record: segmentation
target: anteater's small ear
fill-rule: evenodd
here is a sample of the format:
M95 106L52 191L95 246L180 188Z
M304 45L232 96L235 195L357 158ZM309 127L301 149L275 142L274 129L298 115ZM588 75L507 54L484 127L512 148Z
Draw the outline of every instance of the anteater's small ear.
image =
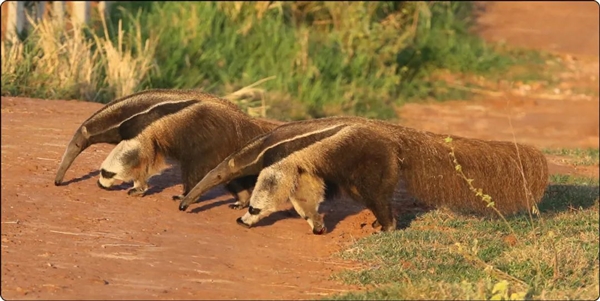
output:
M228 164L230 168L233 168L235 165L234 159L233 158L229 160Z
M81 131L82 135L87 139L89 139L89 134L87 129L86 126L82 126Z

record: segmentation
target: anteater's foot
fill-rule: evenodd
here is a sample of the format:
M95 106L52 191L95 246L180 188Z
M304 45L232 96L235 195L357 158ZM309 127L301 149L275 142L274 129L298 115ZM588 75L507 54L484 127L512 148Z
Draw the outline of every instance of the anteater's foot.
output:
M100 182L100 180L97 181L97 186L102 189L106 190L110 190L109 189L108 187L104 187Z
M244 204L238 201L234 203L229 205L229 208L237 210L241 210L248 207L248 204Z
M129 190L128 193L129 196L140 197L144 196L146 190L144 189L137 188L133 188Z

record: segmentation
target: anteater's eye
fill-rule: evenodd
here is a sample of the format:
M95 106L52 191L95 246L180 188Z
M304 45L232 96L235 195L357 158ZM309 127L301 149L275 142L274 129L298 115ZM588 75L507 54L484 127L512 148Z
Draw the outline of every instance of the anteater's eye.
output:
M101 175L103 178L107 178L108 179L112 178L117 174L113 172L110 172L102 168L101 171Z
M256 215L260 214L261 210L262 209L255 208L251 206L249 206L249 210L248 210L251 215Z

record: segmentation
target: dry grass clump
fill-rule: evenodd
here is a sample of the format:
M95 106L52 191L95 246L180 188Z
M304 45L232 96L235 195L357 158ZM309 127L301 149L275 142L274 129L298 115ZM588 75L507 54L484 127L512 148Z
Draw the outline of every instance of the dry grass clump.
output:
M31 30L24 41L2 42L2 89L4 95L24 94L31 97L57 98L70 99L75 98L84 100L101 101L131 94L140 89L140 84L147 75L153 64L153 58L156 40L151 38L144 41L141 36L141 30L139 22L134 23L135 32L131 33L137 46L136 51L123 46L123 38L126 34L119 25L117 36L117 46L108 38L109 34L104 20L104 38L100 38L97 34L77 22L72 22L70 28L65 27L63 23L50 19L35 20L27 15ZM88 31L93 38L86 36Z
M260 80L252 84L242 88L223 97L223 98L235 103L252 117L261 117L265 118L267 115L267 110L269 107L266 103L266 91L262 89L256 87L266 81L272 80L276 76L271 76Z
M23 46L20 42L11 46L7 45L8 43L2 40L1 47L1 68L2 76L7 75L7 76L16 72L18 64L17 63L19 59L23 56Z
M32 64L35 66L35 72L45 75L47 81L46 85L60 89L72 90L88 99L95 100L97 95L96 87L98 87L101 80L99 76L98 64L99 54L94 49L93 42L85 38L83 31L83 27L77 22L73 22L71 30L66 30L63 25L58 22L51 20L44 19L38 22L28 16L28 20L32 25L33 30L31 36L35 41L35 45L40 54L39 56L33 58Z
M125 47L123 42L124 32L122 29L122 20L118 21L117 41L117 45L113 44L109 37L105 18L101 13L101 18L104 30L104 38L100 39L97 35L93 35L96 42L102 50L101 52L104 58L106 75L105 81L107 86L114 90L115 97L122 97L137 91L140 84L153 65L154 53L157 41L156 38L148 39L144 42L141 36L141 30L139 21L134 23L135 33L135 44L138 51L138 55L134 55L131 47Z

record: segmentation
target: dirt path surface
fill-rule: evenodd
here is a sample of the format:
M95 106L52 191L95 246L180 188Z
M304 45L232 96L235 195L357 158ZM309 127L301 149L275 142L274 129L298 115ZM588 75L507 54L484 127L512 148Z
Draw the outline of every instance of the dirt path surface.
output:
M600 6L594 1L541 1L519 2L508 1L504 2L492 2L482 3L483 9L478 20L478 28L481 35L488 40L498 42L506 42L506 44L548 51L567 53L578 56L598 57L599 50Z
M2 156L1 235L1 295L8 299L310 299L355 288L328 279L332 272L358 267L354 264L330 257L334 252L348 246L354 239L374 233L369 225L374 219L371 213L350 202L338 201L324 203L323 210L330 233L323 236L312 235L307 224L292 211L282 211L265 220L262 225L247 231L233 221L243 213L227 208L232 199L220 189L211 192L205 201L191 208L192 213L179 212L170 197L181 192L178 172L171 170L151 180L155 193L143 198L128 197L125 191L104 191L96 187L97 169L112 148L108 145L94 145L80 155L65 176L66 186L55 187L53 183L55 172L65 147L77 127L101 105L90 103L1 97ZM598 97L554 99L540 96L508 94L499 98L482 97L473 101L448 102L441 104L409 105L398 109L404 124L422 129L490 139L512 139L514 131L517 141L544 147L598 147ZM571 45L575 35L581 40L590 37L587 21L567 26L551 34L544 34L539 41L529 37L550 24L547 13L564 14L565 8L557 6L549 11L523 9L536 3L497 3L485 13L490 28L496 28L491 35L511 41L520 33L522 41L540 44L524 46L554 47L549 45ZM595 51L590 42L584 51L595 52L596 57L580 63L576 76L597 78L597 26ZM562 164L558 158L550 157L552 172L597 175L598 167L575 167ZM597 25L598 11L581 5L579 9L570 13L588 21L594 13ZM516 11L528 11L526 20L531 30L514 32L510 24L523 24ZM513 130L509 128L507 115L511 116ZM409 205L401 210L414 210Z

